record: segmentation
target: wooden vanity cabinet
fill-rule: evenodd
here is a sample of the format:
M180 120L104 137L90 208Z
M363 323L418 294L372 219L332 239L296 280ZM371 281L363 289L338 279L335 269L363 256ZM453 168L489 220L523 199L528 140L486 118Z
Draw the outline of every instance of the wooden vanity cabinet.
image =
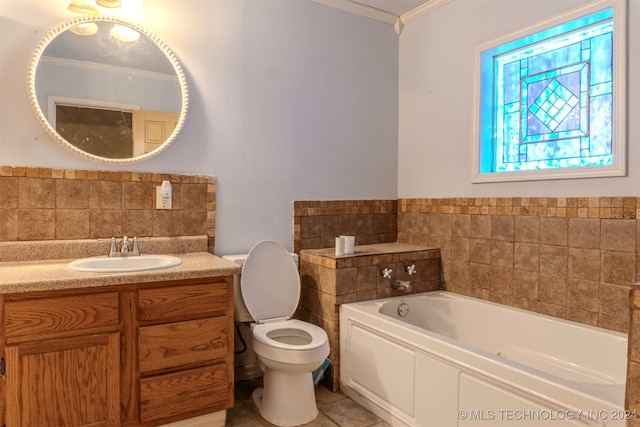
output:
M3 372L0 383L0 419L7 427L20 426L153 426L227 409L233 405L233 286L231 277L209 278L146 284L0 295L0 348L3 352Z
M4 296L3 312L5 379L5 425L10 426L120 426L120 349L121 326L119 322L118 292L102 292L75 294L52 292Z

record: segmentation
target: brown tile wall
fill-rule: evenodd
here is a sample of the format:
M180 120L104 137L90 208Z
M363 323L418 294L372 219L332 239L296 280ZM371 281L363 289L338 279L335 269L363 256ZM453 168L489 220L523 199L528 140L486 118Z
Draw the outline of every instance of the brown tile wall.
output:
M599 198L468 198L446 199L404 199L399 201L398 241L440 247L443 267L443 288L452 291L587 324L625 332L629 330L629 294L632 284L637 280L638 256L637 244L639 228L636 219L637 199L633 197L603 197Z
M215 178L210 176L198 176L136 172L117 172L0 166L0 241L64 240L120 237L124 235L158 237L207 235L209 251L213 252L215 237ZM173 186L172 210L155 210L155 187L164 180L169 180Z
M631 309L629 339L627 374L626 397L625 408L640 414L640 290L634 288L631 293L630 302ZM640 419L635 419L627 423L628 427L635 426L640 426Z
M325 386L334 391L339 389L339 304L435 290L440 288L440 264L439 251L437 250L382 254L332 259L304 252L301 253L300 271L302 286L300 303L295 317L322 327L327 333L329 339L331 364L322 381ZM411 281L411 289L407 291L391 290L388 279L382 278L380 272L385 268L392 268L394 278ZM404 271L404 267L412 264L416 265L416 274L411 276Z
M397 240L397 200L340 200L338 201L294 201L294 250L297 254L302 249L312 249L332 247L335 243L334 238L340 235L356 235L356 245L362 245L378 243L393 242Z

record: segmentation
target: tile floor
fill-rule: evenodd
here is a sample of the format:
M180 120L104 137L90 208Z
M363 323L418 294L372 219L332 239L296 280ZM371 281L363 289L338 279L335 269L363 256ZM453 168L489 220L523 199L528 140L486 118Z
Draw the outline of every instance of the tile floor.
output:
M321 385L316 388L316 398L320 415L313 422L303 425L307 427L391 427L383 420L340 392L333 393ZM226 427L255 427L274 426L261 417L251 399L252 390L261 385L261 378L235 383L235 406L227 412Z

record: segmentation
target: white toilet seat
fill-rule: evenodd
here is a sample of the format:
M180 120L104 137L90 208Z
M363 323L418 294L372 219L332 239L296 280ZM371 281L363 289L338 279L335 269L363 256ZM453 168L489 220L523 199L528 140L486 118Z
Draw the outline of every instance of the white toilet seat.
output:
M259 360L268 359L275 363L291 366L312 366L311 370L315 369L329 355L330 349L326 332L320 327L298 320L293 319L267 324L253 324L253 348ZM269 337L274 332L283 332L290 336L309 339L308 343L300 345L286 343Z
M291 351L304 351L313 350L326 344L328 340L326 332L321 328L315 325L294 319L289 320L263 324L255 324L253 327L253 337L262 343L271 347ZM299 344L291 344L269 337L275 331L282 331L287 329L293 336L297 336L303 338L306 332L310 340L307 344L297 345Z

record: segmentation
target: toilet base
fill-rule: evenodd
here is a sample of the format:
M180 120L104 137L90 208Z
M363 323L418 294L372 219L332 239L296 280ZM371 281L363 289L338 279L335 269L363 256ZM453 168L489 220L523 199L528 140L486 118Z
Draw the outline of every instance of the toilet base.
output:
M315 396L315 390L311 373L300 373L294 374L266 369L263 378L264 387L255 389L252 394L252 399L263 418L272 424L284 427L291 427L312 422L318 415L318 411Z

